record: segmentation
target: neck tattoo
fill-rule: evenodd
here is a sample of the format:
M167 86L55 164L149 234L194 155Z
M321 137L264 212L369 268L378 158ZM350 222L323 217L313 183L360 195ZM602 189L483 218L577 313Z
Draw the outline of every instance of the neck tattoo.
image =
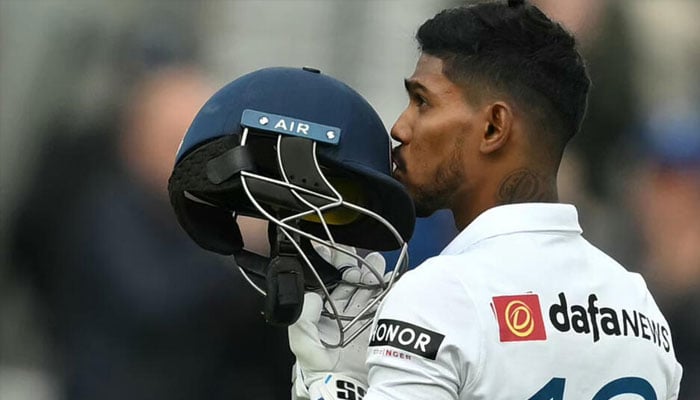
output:
M531 170L524 168L514 171L505 177L500 184L497 195L499 204L506 204L527 202L548 201L556 200L556 195L553 195L552 188L541 175L537 174Z

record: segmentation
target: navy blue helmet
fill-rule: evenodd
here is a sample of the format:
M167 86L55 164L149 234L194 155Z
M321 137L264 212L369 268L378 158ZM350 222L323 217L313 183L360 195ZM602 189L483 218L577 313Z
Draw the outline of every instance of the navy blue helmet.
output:
M326 263L312 250L314 245L322 245L347 253L347 246L376 251L403 249L404 256L398 262L405 264L406 243L412 234L415 220L413 203L402 185L391 177L391 140L380 118L370 104L349 86L314 69L277 67L261 69L243 76L226 85L211 97L198 113L183 139L169 183L169 196L179 223L195 242L205 249L225 255L233 255L240 269L258 290L267 295L271 322L287 324L295 320L300 309L290 306L285 315L284 297L290 293L292 299L304 290L318 290L327 293L340 279L340 271ZM240 215L269 220L270 259L263 261L246 251L235 219ZM288 279L286 262L294 259L301 265L292 272L303 277L288 285L279 283ZM281 267L270 261L280 257L286 260Z

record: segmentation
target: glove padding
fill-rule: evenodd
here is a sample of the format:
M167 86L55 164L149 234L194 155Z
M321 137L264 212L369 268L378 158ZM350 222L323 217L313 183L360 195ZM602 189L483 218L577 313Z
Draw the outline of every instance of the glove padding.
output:
M361 399L367 386L366 354L369 341L369 329L366 329L345 347L329 348L324 343L338 343L340 336L337 320L322 314L323 300L318 293L305 293L303 311L297 322L288 328L290 347L296 358L293 397L298 399L307 398L310 394L312 399L336 399L339 392L355 391L357 399ZM366 267L357 265L357 260L349 255L324 247L315 249L323 257L342 271L343 281L331 292L329 300L333 302L340 314L354 316L364 309L379 293L377 276ZM375 270L378 276L383 276L386 262L380 253L371 253L363 260ZM364 325L361 321L348 331L345 335L351 335ZM333 311L327 303L326 311ZM370 287L357 287L358 283Z

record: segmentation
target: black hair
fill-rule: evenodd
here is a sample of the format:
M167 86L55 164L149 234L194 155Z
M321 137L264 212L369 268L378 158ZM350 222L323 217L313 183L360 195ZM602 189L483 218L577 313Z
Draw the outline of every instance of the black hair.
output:
M443 72L450 80L458 84L468 84L485 89L485 93L495 91L508 96L526 111L538 128L556 133L562 150L566 142L578 131L586 109L588 91L590 82L584 62L577 50L573 36L546 16L536 7L519 0L508 0L507 4L500 2L481 3L444 10L425 22L415 35L422 53L441 58L444 63Z

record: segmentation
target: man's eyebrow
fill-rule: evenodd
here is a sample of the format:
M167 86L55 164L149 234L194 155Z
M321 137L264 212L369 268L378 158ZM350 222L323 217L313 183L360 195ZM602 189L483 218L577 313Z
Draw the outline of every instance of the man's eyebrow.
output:
M420 90L427 92L428 91L426 87L417 81L406 78L405 80L404 78L404 85L407 91L410 93Z

